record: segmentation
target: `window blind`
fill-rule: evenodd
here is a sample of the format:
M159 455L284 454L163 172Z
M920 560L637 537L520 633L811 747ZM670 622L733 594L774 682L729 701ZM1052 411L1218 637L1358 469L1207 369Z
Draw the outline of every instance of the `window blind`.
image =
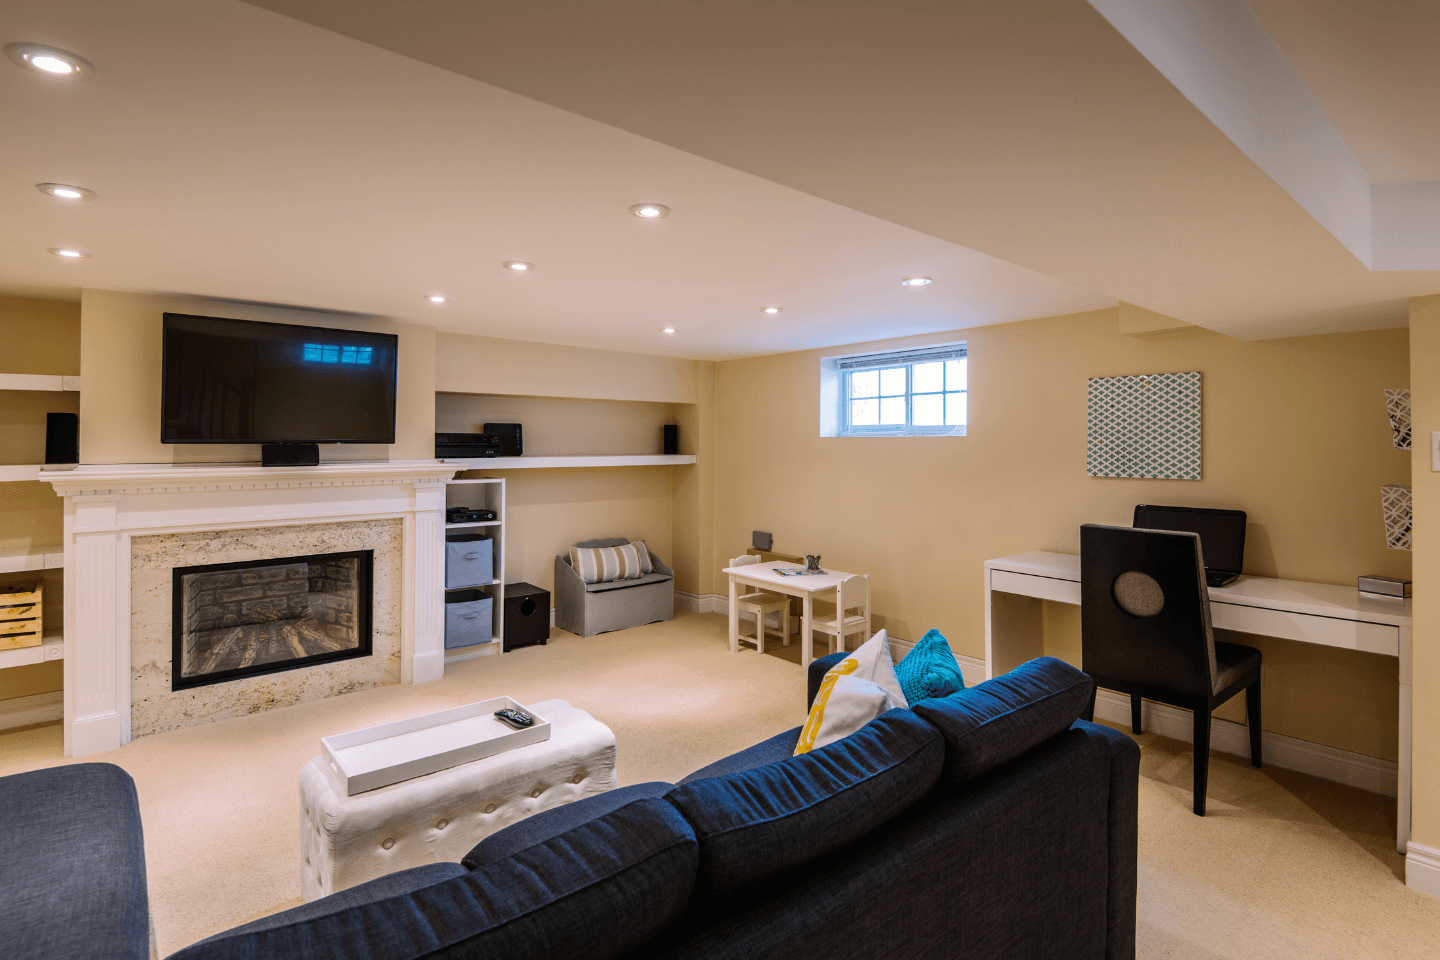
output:
M838 369L846 372L931 362L962 359L967 357L967 343L953 343L911 349L838 358L836 364Z

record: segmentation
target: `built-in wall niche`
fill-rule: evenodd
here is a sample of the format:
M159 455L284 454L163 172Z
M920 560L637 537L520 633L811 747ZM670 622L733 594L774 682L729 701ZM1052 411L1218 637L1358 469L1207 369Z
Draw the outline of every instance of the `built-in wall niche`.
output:
M436 396L436 431L448 433L479 433L485 423L520 423L523 427L524 455L530 457L630 455L654 455L662 453L662 426L677 423L680 409L691 405L654 402L442 393ZM681 436L681 450L687 449L687 437Z

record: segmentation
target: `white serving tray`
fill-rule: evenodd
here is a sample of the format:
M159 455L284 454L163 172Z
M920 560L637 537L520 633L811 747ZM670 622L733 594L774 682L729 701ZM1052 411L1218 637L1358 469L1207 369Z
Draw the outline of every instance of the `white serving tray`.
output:
M321 738L330 763L350 796L550 739L550 722L505 696L429 714ZM504 708L519 709L535 718L533 726L516 730L493 716L495 711Z

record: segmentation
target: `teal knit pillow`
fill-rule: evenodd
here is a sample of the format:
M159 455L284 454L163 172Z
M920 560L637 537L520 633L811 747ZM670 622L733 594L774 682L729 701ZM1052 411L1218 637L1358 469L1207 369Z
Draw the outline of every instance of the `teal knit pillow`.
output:
M944 697L964 689L963 675L945 637L936 630L930 629L894 668L902 690L911 706L923 699Z

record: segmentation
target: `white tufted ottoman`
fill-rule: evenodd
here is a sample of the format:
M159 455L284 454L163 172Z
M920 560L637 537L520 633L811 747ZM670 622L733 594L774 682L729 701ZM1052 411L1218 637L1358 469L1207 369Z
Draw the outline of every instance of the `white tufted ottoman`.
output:
M616 737L607 726L563 700L549 700L527 707L551 721L551 739L354 796L347 796L325 757L312 758L300 774L301 886L306 903L401 869L437 862L456 862L481 840L508 825L539 812L615 788Z

